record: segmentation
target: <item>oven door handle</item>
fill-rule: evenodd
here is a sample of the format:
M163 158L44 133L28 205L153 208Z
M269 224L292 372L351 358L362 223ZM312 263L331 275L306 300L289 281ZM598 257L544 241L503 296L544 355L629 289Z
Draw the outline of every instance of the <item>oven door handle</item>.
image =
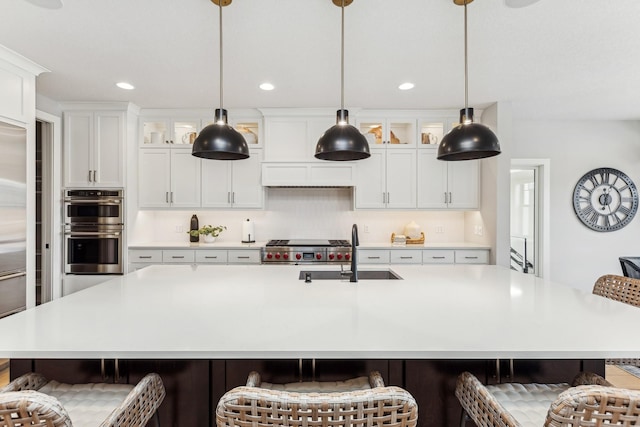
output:
M120 237L121 233L119 232L84 232L70 231L66 231L64 234L68 236L97 236L116 237Z
M64 198L64 202L72 204L90 204L111 205L120 205L122 200L114 199L72 199Z

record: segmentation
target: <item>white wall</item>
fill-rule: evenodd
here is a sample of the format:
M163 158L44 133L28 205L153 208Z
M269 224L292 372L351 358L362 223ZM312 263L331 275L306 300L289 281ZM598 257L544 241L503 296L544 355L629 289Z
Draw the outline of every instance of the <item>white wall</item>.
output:
M206 224L227 226L227 230L218 238L220 242L239 242L241 238L241 228L243 220L250 218L255 224L256 240L264 242L270 239L303 238L321 238L350 239L351 224L358 223L360 243L375 243L390 242L391 233L403 234L405 224L413 220L420 226L425 233L427 242L464 242L465 212L386 211L382 210L370 211L352 211L351 189L346 188L268 188L266 210L253 211L219 210L202 210L198 209L185 211L165 210L139 210L134 218L130 218L129 231L129 245L153 242L188 242L189 222L192 214L197 214L201 226ZM443 227L444 233L436 233L436 227ZM176 232L176 227L183 227L183 232Z
M550 158L550 245L553 251L549 279L589 291L598 277L604 274L621 274L618 256L640 255L640 214L628 226L618 231L603 233L590 230L578 220L573 210L572 199L575 184L585 172L600 167L610 167L618 169L627 174L636 184L640 186L640 121L550 121L514 120L510 154L510 158Z

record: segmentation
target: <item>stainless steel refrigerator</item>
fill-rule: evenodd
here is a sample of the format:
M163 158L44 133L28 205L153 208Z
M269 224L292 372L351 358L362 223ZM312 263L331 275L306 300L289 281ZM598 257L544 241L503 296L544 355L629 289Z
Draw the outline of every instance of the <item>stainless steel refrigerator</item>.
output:
M26 308L26 232L27 228L26 207L26 129L0 122L0 292L0 318Z

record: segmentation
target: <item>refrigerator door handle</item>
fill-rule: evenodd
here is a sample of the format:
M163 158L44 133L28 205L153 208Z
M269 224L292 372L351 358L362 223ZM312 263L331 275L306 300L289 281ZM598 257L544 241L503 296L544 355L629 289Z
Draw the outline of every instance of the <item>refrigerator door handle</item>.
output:
M2 276L0 276L0 281L2 281L19 277L26 276L26 272L18 272L16 273L10 274Z

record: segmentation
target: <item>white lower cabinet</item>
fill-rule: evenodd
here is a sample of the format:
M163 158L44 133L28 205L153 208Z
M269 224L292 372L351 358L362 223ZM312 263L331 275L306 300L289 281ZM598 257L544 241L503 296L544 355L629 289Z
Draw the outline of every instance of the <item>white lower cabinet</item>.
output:
M455 264L488 264L489 260L489 250L455 250Z
M453 264L455 261L455 250L434 250L430 249L423 251L422 258L423 264Z
M390 264L390 254L389 250L363 249L358 249L358 262L361 264Z
M422 264L422 250L391 250L390 257L390 262L393 264Z
M489 264L489 249L404 249L358 249L358 262L361 264L461 264Z
M196 263L226 264L228 259L228 250L198 250L195 255L195 259Z
M261 264L261 251L259 247L254 249L130 249L128 253L129 259L128 272L130 273L151 265L166 264Z
M78 275L70 274L63 275L62 286L62 297L88 288L112 279L119 276L113 275L104 275L100 274L96 275L88 275L82 274Z

